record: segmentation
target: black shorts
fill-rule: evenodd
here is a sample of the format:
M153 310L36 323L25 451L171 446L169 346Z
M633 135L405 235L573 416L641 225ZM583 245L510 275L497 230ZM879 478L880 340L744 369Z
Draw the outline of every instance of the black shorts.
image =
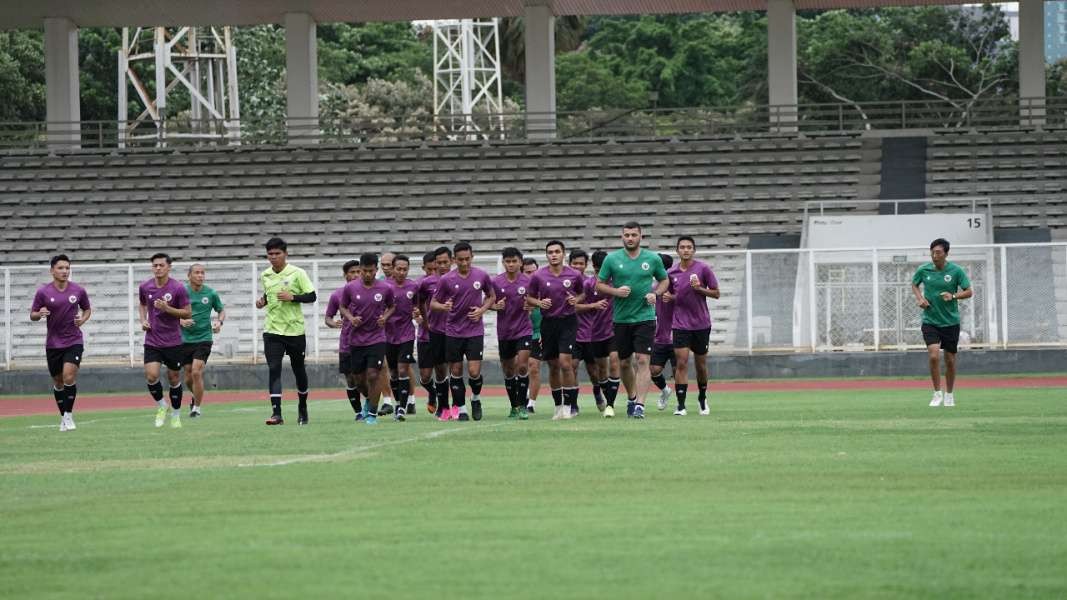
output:
M183 357L183 363L187 366L192 364L194 360L200 360L206 363L211 353L213 343L209 341L207 342L202 342L184 343L182 347Z
M269 366L272 361L278 361L274 364L280 365L285 355L289 355L291 362L296 356L302 361L306 355L306 337L304 334L293 336L287 336L264 332L263 334L264 350L265 357Z
M349 373L356 374L361 374L367 371L367 369L381 369L387 352L387 344L383 343L379 343L366 346L351 346L349 349Z
M605 340L586 342L577 342L575 357L578 360L592 363L599 359L607 358L614 350L614 341L612 337Z
M957 353L960 330L960 325L955 325L947 327L940 327L929 324L923 323L921 329L924 341L927 346L934 344L940 344L942 350L949 353Z
M540 338L531 340L530 357L531 359L535 359L541 361L543 356L542 347Z
M577 329L577 319L575 315L554 318L544 317L541 326L541 336L543 360L557 360L560 354L568 354L573 355L575 349Z
M416 341L417 351L417 364L420 369L428 369L433 368L434 364L432 360L430 345L430 341Z
M615 347L619 354L619 358L625 360L635 353L651 355L654 341L656 325L654 320L635 323L615 323L614 328L614 335Z
M510 340L498 340L499 350L499 356L500 360L510 360L514 358L522 351L532 351L533 341L531 336L525 336L521 338Z
M81 343L67 348L50 349L46 348L46 356L49 373L52 377L56 377L62 374L65 363L70 363L79 366L83 356L84 347Z
M338 358L338 372L345 375L350 374L351 362L350 351L344 351L339 353Z
M447 363L447 338L446 334L429 331L429 354L431 362L430 367Z
M664 367L669 361L673 368L675 364L674 347L670 344L654 344L650 360L650 365L655 366Z
M692 330L672 329L672 336L673 348L687 348L697 355L705 355L708 353L710 340L710 328L701 330Z
M415 363L414 348L414 340L410 340L399 344L387 344L386 353L386 360L389 368L395 371L399 363L411 364Z
M184 346L182 345L164 348L153 347L144 345L144 364L155 363L162 363L169 371L180 371L184 361Z
M474 336L472 337L447 337L446 350L446 362L451 363L461 362L465 358L469 361L473 360L480 361L483 359L484 347L484 336Z

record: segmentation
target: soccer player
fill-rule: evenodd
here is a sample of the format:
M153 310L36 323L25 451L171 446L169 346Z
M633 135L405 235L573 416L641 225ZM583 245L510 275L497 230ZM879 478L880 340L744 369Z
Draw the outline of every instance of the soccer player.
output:
M594 275L585 278L584 287L586 295L585 301L575 306L579 322L577 344L581 360L585 362L593 387L598 408L605 418L614 418L614 404L620 385L619 363L618 354L614 348L614 330L612 318L612 298L597 291L596 286L597 278L595 274L602 266L607 253L603 251L595 251L592 256ZM571 266L584 274L585 268L581 257L575 260L577 254L571 253Z
M634 418L644 418L644 402L649 382L649 364L655 330L655 303L657 298L666 292L669 282L661 260L655 253L641 248L642 230L638 222L630 221L623 225L622 239L624 247L609 254L598 274L597 291L614 297L613 312L615 347L619 354L622 379L628 395L628 415ZM653 289L653 279L659 282Z
M387 282L391 280L393 276L394 259L396 255L392 252L386 252L382 254L380 262L381 272L377 277L378 280L382 280ZM393 403L393 399L390 395L390 388L383 388L383 396L380 403L378 416L385 416L394 412ZM384 380L393 382L394 376L387 361L382 366ZM391 391L395 394L395 389Z
M527 310L532 326L530 358L528 363L529 383L529 389L527 393L527 414L534 414L536 402L541 384L540 367L542 357L541 332L542 315L540 309L527 305ZM523 259L523 273L530 278L540 267L535 259L527 257Z
M416 334L413 322L415 307L415 299L418 283L407 278L410 266L410 260L406 255L398 254L393 257L392 278L386 281L392 289L395 301L395 310L386 322L387 350L386 354L388 371L391 375L390 386L397 403L394 419L401 421L405 421L405 416L415 417L414 405L409 402L411 387L411 366L415 361L415 342Z
M656 332L653 343L653 349L650 359L650 379L660 391L660 396L657 402L657 409L663 411L666 407L671 391L663 373L669 361L674 368L676 364L672 341L672 324L674 309L674 305L670 300L669 291L656 299ZM661 253L658 255L665 269L670 269L673 264L673 258L669 255Z
M564 264L565 245L560 240L551 240L546 245L547 265L539 269L531 278L526 303L542 310L542 359L549 362L549 380L555 408L553 420L570 419L576 414L573 407L577 406L578 388L572 359L576 342L577 324L575 306L584 299L584 285L581 273Z
M522 270L523 256L517 248L507 247L502 250L502 260L505 271L493 278L493 286L497 300L492 309L497 312L497 333L500 359L505 379L505 386L510 402L508 418L528 420L527 397L530 382L529 375L529 363L533 329L526 303L526 293L531 280Z
M376 279L388 281L393 277L393 270L395 257L396 255L392 252L386 252L381 255L380 261L381 273Z
M954 407L954 389L960 322L958 300L970 298L974 295L968 276L962 268L946 260L951 246L947 240L939 237L930 244L931 262L919 267L912 279L912 290L919 307L923 310L921 331L928 350L929 368L934 391L930 406ZM944 351L946 369L945 376L946 390L941 391L939 353Z
M360 422L364 417L357 378L351 370L351 363L349 349L349 337L351 329L351 323L346 319L337 317L340 313L341 299L345 286L343 285L332 293L329 299L325 313L325 323L328 328L340 329L339 342L339 354L338 358L339 372L345 377L346 385L346 394L351 406L355 413L355 420ZM344 279L346 284L360 277L360 262L355 260L348 260L342 266Z
M76 380L84 351L84 343L81 327L90 319L92 311L88 295L85 289L69 280L71 261L67 255L59 254L50 259L50 269L53 280L36 291L31 307L30 319L35 322L46 318L46 356L49 373L53 381L53 394L61 417L59 427L60 432L76 430L72 414L77 392Z
M446 337L445 333L448 316L445 312L431 310L431 303L440 283L440 279L452 269L452 249L442 246L433 251L436 274L427 276L420 280L417 295L419 309L427 332L426 354L428 358L426 364L430 364L434 375L433 385L434 393L428 401L428 406L439 420L447 421L455 418L449 407L448 365L446 359Z
M269 374L269 393L273 416L266 420L267 425L284 425L281 408L282 396L281 374L284 355L288 354L297 385L298 403L298 425L308 424L307 402L309 393L308 378L305 365L306 342L304 317L301 305L315 302L317 296L313 285L304 270L288 263L287 243L282 239L274 236L264 245L271 266L260 274L260 284L263 294L256 302L257 309L266 308L263 338L265 355Z
M204 393L204 369L211 353L213 342L213 335L220 332L226 317L223 302L215 290L205 285L206 271L202 264L196 263L189 268L186 290L191 305L192 315L189 319L181 319L185 384L192 394L189 417L194 418L201 416L201 405ZM217 320L212 322L212 310L218 315Z
M183 392L181 377L183 349L180 319L189 319L193 314L185 286L169 277L172 261L171 257L164 253L156 253L150 258L153 277L140 284L139 292L139 311L142 330L146 332L144 340L144 367L147 385L151 396L158 406L155 421L156 428L164 426L167 414L160 377L161 364L166 366L170 388L171 428L181 428L180 411Z
M429 252L423 255L423 277L417 281L415 301L415 306L413 310L413 318L415 322L417 333L416 345L420 384L428 393L427 409L432 415L436 410L436 391L434 383L434 368L429 341L429 333L426 317L429 313L427 305L422 305L419 293L419 289L426 278L435 277L437 271L433 252Z
M686 398L688 390L688 366L691 353L693 355L699 396L700 416L710 415L707 399L707 390L709 375L707 362L711 327L711 319L707 304L707 298L718 299L720 294L717 278L708 263L694 259L696 241L690 236L685 235L678 238L676 246L679 262L668 270L669 289L663 298L675 306L671 325L675 367L674 373L677 408L674 415L686 416Z
M449 385L452 395L452 418L465 422L471 418L477 421L483 417L480 394L482 387L481 365L484 348L484 327L483 316L496 301L490 276L484 270L472 266L473 252L470 243L458 242L453 249L457 269L442 276L431 302L431 310L446 314L446 357L450 370ZM463 369L464 357L467 361L468 381L472 395L470 417L467 413Z
M392 287L385 281L376 279L378 268L378 257L372 253L364 253L360 258L360 278L346 284L340 302L340 312L352 325L349 336L350 371L356 375L358 385L368 400L364 422L370 425L377 423L377 402L387 381L381 371L387 350L386 323L395 310L395 301Z

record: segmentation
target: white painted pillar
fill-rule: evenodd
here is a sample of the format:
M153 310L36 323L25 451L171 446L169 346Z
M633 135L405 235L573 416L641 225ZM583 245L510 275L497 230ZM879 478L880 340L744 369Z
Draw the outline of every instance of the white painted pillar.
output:
M1021 101L1020 112L1021 124L1025 126L1040 126L1044 124L1045 109L1044 104L1046 89L1044 15L1044 0L1019 0L1019 68L1020 78L1019 93Z
M526 109L529 114L527 121L527 134L532 139L550 139L556 136L556 90L555 67L555 17L547 5L529 6L525 7L524 27L526 72Z
M287 127L289 134L290 143L312 143L317 139L318 129L317 121L319 112L317 82L317 40L316 23L309 14L305 13L285 13L287 84Z
M46 112L48 143L71 147L80 146L80 102L78 48L78 29L70 19L62 17L44 19L45 34L44 38L46 78Z
M796 11L792 0L768 0L768 80L770 115L773 132L796 131L797 75Z

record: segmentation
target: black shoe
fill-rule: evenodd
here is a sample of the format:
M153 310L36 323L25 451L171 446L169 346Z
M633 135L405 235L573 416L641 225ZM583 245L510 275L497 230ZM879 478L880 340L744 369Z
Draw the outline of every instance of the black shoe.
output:
M378 408L378 416L386 416L392 414L394 410L393 406L390 404L384 404Z
M308 423L308 415L306 414L300 414L298 417L298 425L307 425Z
M280 414L275 414L265 421L266 425L284 425L284 420Z
M355 414L355 421L357 422L362 421L365 417L366 416L362 412Z
M480 401L472 401L471 403L472 417L474 421L480 421L483 415L482 410L482 405Z
M409 402L406 408L405 413L409 415L414 415L417 411L417 405L413 402Z
M572 416L578 416L580 411L578 406L579 405L575 404L570 406L570 411Z
M458 420L461 421L469 421L470 419L469 415L465 412L461 412L458 416Z
M526 409L529 415L530 414L534 414L535 412L535 407L531 405L527 405Z
M393 418L398 421L405 421L405 408L398 407Z

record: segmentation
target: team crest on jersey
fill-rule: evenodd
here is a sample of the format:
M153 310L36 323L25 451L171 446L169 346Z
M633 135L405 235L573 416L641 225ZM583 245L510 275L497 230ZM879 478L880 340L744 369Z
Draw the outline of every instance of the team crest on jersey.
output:
M382 300L382 294L378 293L374 295L374 300L377 302L381 302Z
M77 302L77 297L74 295L72 295L68 297L68 299L69 303L74 304Z
M563 282L563 286L566 288L570 288L572 284L573 283L569 280L564 280Z
M406 296L408 300L413 299L414 295L414 292L409 290L409 291L406 292Z
M650 269L650 264L647 262L643 262L641 265L642 270L647 271Z
M49 300L50 303L55 303L55 299L54 297L50 297Z
M163 298L166 302L170 302L172 299L172 294L168 293L164 294Z
M524 295L526 292L526 288L522 286L521 286L517 288L517 293L520 295Z
M209 304L209 300L206 296L201 299L201 303L206 305Z
M481 288L481 282L476 281L476 282L473 283L473 288L476 290L480 290Z
M948 274L947 273L944 277L944 281L947 282L951 282L952 277Z

